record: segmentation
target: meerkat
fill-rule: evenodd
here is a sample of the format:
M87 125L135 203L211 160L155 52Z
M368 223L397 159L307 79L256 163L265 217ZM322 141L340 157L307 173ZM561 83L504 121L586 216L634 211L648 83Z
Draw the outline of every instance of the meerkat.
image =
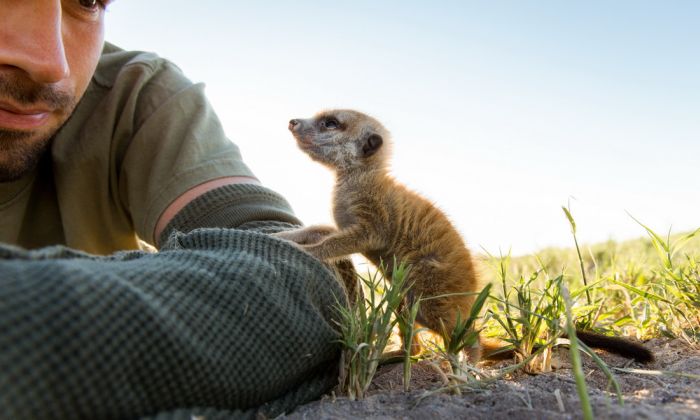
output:
M410 266L409 281L412 285L408 299L438 297L421 301L416 322L440 335L452 331L458 319L464 320L468 317L476 295L482 288L472 256L463 239L446 215L428 200L395 180L388 172L391 145L389 133L382 124L372 117L353 110L331 110L322 112L309 119L291 119L288 127L296 140L298 147L316 161L331 169L336 177L333 195L333 215L337 226L313 226L276 234L282 238L295 242L307 252L323 261L332 261L359 252L376 266L382 268L384 276L390 281L394 262L404 262ZM481 344L467 350L470 361L474 363L481 359ZM632 354L652 355L641 346L624 341L632 347ZM486 354L494 352L496 346L492 343L483 349ZM412 342L412 354L420 349ZM608 345L614 352L616 346Z

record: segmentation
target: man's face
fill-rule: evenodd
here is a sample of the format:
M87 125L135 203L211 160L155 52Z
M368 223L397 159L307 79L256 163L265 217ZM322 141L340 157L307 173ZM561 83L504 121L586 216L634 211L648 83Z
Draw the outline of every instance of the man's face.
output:
M50 139L68 118L85 91L97 65L103 44L104 9L110 1L90 0L0 0L0 183L17 179L34 168L38 160L49 145Z

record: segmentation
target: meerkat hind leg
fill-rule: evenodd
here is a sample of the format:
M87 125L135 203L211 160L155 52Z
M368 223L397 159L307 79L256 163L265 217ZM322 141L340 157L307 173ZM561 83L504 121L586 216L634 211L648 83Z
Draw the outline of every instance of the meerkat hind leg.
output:
M402 361L405 357L406 344L404 340L404 330L399 326L400 334L400 340L401 344L399 349L383 353L382 358L384 362L382 363L397 363ZM414 335L412 338L409 348L409 354L411 357L418 356L422 353L423 347L418 336Z
M422 353L423 348L418 335L417 330L421 327L417 324L414 324L413 327L414 331L409 348L411 356L416 356ZM405 339L405 335L406 331L403 325L399 324L399 331L401 344L401 348L400 350L401 354L404 354L406 347Z

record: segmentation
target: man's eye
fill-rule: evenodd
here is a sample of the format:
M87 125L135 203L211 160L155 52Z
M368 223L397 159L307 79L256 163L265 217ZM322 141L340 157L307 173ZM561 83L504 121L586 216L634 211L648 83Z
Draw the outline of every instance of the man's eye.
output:
M104 5L102 1L96 0L79 0L80 5L85 8L90 9L94 9L100 7L104 7Z
M337 129L339 126L339 122L336 120L332 118L327 118L329 119L325 119L323 123L324 128L329 129Z

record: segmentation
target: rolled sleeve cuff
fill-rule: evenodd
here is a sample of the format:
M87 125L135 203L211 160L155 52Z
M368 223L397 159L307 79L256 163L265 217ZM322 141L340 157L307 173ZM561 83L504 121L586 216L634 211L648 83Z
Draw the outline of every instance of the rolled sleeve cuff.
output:
M269 221L288 223L294 225L302 225L301 221L295 216L288 202L279 194L267 188L253 184L233 184L220 187L207 192L196 198L179 211L165 228L158 239L158 244L164 243L173 231L189 232L197 228L209 227L236 228L246 223Z

